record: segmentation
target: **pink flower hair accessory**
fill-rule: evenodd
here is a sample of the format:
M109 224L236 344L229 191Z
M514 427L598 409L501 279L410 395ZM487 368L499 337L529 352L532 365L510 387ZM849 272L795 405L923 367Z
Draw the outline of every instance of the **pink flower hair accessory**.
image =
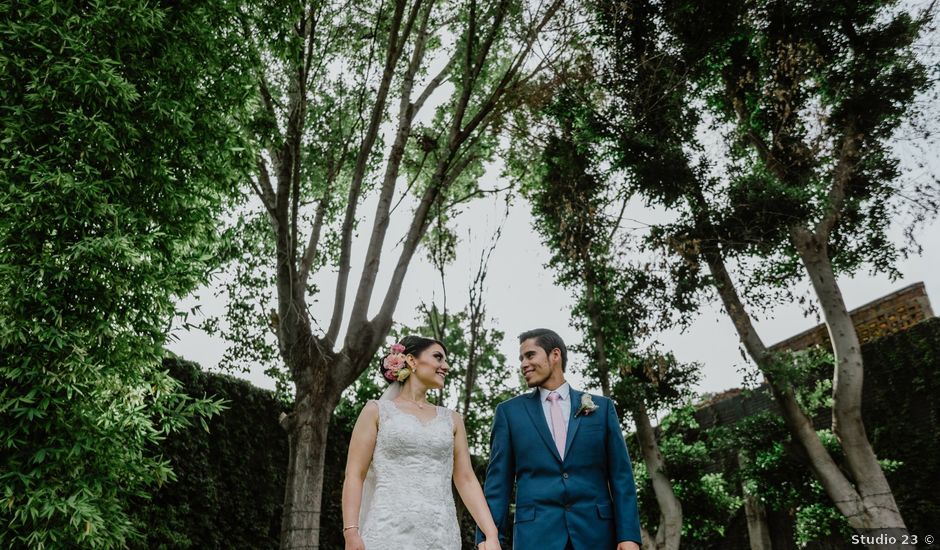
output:
M385 370L384 377L390 382L403 382L410 375L411 370L406 368L407 364L406 359L404 354L405 348L401 343L395 343L390 348L389 352L383 360L383 366Z

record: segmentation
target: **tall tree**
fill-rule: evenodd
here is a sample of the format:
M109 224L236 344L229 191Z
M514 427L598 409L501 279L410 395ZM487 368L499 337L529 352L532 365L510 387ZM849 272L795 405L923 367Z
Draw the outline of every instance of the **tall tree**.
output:
M644 548L678 549L682 530L682 505L673 490L648 411L662 405L667 388L666 377L681 378L680 386L688 388L695 370L674 368L651 377L647 368L656 363L650 354L641 361L637 351L650 326L657 324L656 303L665 311L670 311L665 283L642 266L633 266L624 260L623 240L618 233L626 203L602 171L597 149L598 135L593 104L584 100L590 93L579 94L573 89L564 89L547 109L549 123L559 126L550 131L529 191L538 228L552 252L550 264L555 270L557 280L580 296L573 311L575 323L584 333L585 342L575 348L589 357L586 373L597 382L604 395L611 396L614 384L618 386L618 402L630 412L636 427L643 459L652 482L660 514L659 525L655 538L644 532ZM675 362L659 361L659 365L676 366Z
M220 409L217 401L189 399L160 365L176 300L201 284L215 265L220 236L216 228L223 205L247 172L245 141L237 123L243 117L250 80L234 34L235 6L227 1L152 3L116 1L91 3L0 2L0 380L0 546L7 548L122 548L144 528L135 521L130 502L174 478L168 462L154 449L167 433Z
M430 0L402 0L356 3L325 0L308 4L271 3L245 12L245 41L266 68L257 75L259 107L255 125L257 171L250 184L263 208L263 221L252 221L244 229L253 250L245 251L236 284L248 282L247 299L233 303L231 319L242 321L234 358L277 359L284 380L293 388L293 411L282 421L290 440L290 461L282 527L282 548L318 548L319 515L327 421L341 394L368 366L388 334L409 264L440 209L477 193L476 179L497 145L502 120L559 50L549 47L540 59L532 54L545 33L563 41L568 30L556 20L562 0L533 4L523 2L447 3ZM393 212L400 204L415 206L411 213L394 212L406 227L385 294L375 292ZM337 270L332 312L326 320L313 318L307 304L327 276L321 269L333 260ZM352 270L352 245L367 197L375 198L362 270ZM258 336L264 299L276 304L268 316L277 341L276 353ZM359 280L350 294L350 279L357 274Z
M926 70L911 48L926 25L927 14L910 14L891 2L810 5L779 2L697 4L667 1L608 5L613 27L638 29L621 37L609 31L614 70L607 73L618 103L610 112L617 141L618 162L630 170L636 187L653 202L675 209L681 220L655 236L673 245L692 269L701 262L709 268L712 283L736 327L743 346L771 384L792 433L806 450L813 470L835 504L855 530L889 529L900 535L907 532L890 489L868 441L860 416L862 366L857 337L837 284L836 273L850 273L865 265L888 270L897 250L886 237L891 199L899 192L899 169L888 142L901 121L913 114L915 95L929 85ZM752 290L762 285L785 289L803 274L809 278L828 325L837 362L833 385L833 426L846 458L843 470L825 449L789 383L787 357L772 354L757 333L727 262L734 258L759 260L745 279ZM728 155L719 158L700 144L695 132L706 117L728 134Z

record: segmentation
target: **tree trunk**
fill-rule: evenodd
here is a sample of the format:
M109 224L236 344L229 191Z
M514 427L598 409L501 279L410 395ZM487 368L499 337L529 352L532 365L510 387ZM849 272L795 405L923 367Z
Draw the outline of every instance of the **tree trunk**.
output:
M714 284L746 350L764 374L773 393L781 408L784 419L791 433L807 452L811 468L835 506L845 517L852 528L864 533L877 529L894 529L895 523L876 524L872 521L880 517L877 511L870 510L859 491L845 475L822 444L809 418L798 404L791 388L779 381L774 373L776 367L774 355L765 347L742 303L719 250L713 246L709 246L702 252L714 279ZM891 545L867 544L868 548L878 549L895 547Z
M280 548L284 550L317 550L319 546L321 500L328 429L331 417L342 391L334 390L327 373L341 368L340 361L336 356L323 354L323 343L314 340L303 294L296 291L283 312L278 330L282 356L289 368L297 392L291 414L281 416L280 423L287 433L289 442L289 458L285 488L284 506L282 511ZM294 285L295 292L299 285Z
M638 398L630 407L637 429L643 459L651 479L655 495L660 508L661 516L655 539L650 537L648 531L644 529L642 535L644 549L669 550L678 550L682 525L682 507L672 488L671 482L665 472L665 464L649 418L645 402ZM602 328L597 304L595 283L589 270L585 279L587 306L589 317L589 329L595 345L595 359L598 369L598 375L604 396L610 397L610 382L606 340Z
M646 527L641 525L641 546L642 550L656 550L655 542L652 536L646 528Z
M769 527L767 523L766 512L765 508L756 495L750 493L745 485L746 484L742 484L742 493L744 496L744 501L750 548L752 550L772 550L772 545ZM743 467L746 461L745 455L739 453L738 458L738 464Z
M605 339L601 327L601 322L597 307L595 284L592 278L592 274L589 269L585 279L586 293L586 297L592 335L595 342L595 357L598 367L598 378L601 386L602 394L606 396L610 396L610 379L607 367L606 350Z
M744 493L744 502L746 517L750 549L753 550L772 550L772 545L769 528L767 521L765 508L756 495Z
M679 550L682 525L682 507L673 490L670 480L664 471L665 464L644 402L639 401L633 404L633 416L637 429L637 433L644 462L651 480L661 515L653 547L659 550Z
M309 390L304 397L298 400L291 415L282 417L282 425L286 424L289 440L289 462L286 482L280 546L282 550L319 549L319 540L321 499L327 438L329 422L335 404L334 400L319 396L315 397Z
M900 537L908 533L887 480L868 439L862 416L862 393L864 369L861 348L856 329L846 306L833 270L825 241L808 231L796 229L791 232L792 238L810 279L822 310L829 334L835 361L833 388L832 430L844 451L847 466L863 502L865 514L858 518L858 525L864 529L890 530L892 535Z

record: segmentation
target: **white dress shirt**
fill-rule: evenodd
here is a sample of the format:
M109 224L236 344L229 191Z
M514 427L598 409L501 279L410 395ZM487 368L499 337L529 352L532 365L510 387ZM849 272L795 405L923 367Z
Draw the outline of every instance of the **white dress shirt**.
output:
M561 408L563 418L566 428L568 427L571 413L570 392L570 385L566 382L555 390L560 395L559 404ZM539 386L540 399L545 419L551 433L552 430L551 408L551 402L547 399L552 390L548 390ZM553 438L556 434L552 433Z

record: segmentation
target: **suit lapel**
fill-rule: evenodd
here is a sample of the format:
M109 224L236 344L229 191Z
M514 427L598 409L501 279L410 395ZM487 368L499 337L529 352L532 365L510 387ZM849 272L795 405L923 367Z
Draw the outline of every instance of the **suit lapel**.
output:
M571 404L570 414L567 432L565 448L565 458L569 457L572 442L581 422L582 416L575 416L579 407L582 393L575 390L569 386L569 397Z
M537 431L555 458L561 462L562 460L556 447L543 411L538 388L527 396L526 403L526 409Z

